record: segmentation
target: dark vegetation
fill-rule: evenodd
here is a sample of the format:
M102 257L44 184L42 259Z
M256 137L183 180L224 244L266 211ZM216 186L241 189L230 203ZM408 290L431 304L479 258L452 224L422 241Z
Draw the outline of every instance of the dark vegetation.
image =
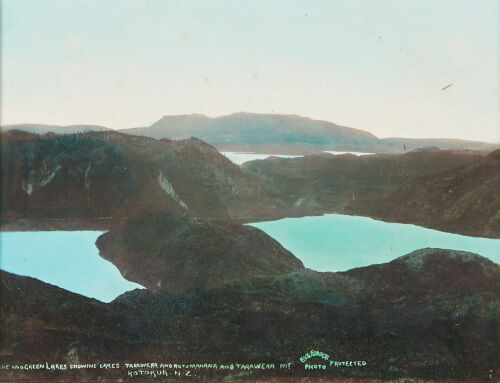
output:
M406 222L462 234L500 238L500 152L448 151L433 148L394 155L381 154L365 157L314 154L294 159L272 158L236 166L211 146L196 138L175 141L100 131L61 135L41 135L13 130L2 133L2 178L1 222L3 230L110 229L96 241L102 256L115 264L126 278L142 284L148 289L128 292L108 305L26 277L1 272L1 363L39 362L40 354L47 361L81 362L119 360L230 362L237 360L249 363L262 361L293 362L292 370L251 375L228 373L232 380L310 378L297 358L313 348L341 359L366 360L366 369L331 369L322 377L364 379L413 378L470 381L485 379L500 369L500 266L474 254L438 249L422 249L391 262L338 273L319 273L303 268L302 263L273 239L257 229L240 223L292 216L332 213L363 215L390 221ZM122 379L123 375L98 376L98 372L83 371L72 373L75 380ZM2 370L2 379L31 379L32 375ZM206 372L196 378L201 381L223 379ZM40 373L40 380L57 380L56 375Z

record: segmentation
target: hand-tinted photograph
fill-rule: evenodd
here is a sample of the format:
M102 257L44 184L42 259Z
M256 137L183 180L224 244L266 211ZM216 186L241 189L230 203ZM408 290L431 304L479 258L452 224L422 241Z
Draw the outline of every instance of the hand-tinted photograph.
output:
M500 382L500 1L491 0L5 0L1 1L0 382L243 382L459 383Z

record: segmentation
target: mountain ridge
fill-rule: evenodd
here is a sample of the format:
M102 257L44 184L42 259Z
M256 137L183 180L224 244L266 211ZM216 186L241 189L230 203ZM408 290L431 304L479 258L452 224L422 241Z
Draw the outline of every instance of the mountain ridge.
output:
M22 123L16 124L4 125L0 126L0 130L5 132L15 130L39 134L46 134L50 133L59 134L71 134L83 132L102 131L112 131L113 129L98 125L77 124L67 125L65 126L59 125L39 124L33 123Z
M463 149L488 150L495 147L495 144L478 141L440 138L378 138L368 131L339 125L332 122L291 114L265 114L241 112L221 116L213 117L197 114L173 115L166 115L148 127L124 129L120 131L129 134L144 135L156 138L164 137L174 139L184 138L188 136L196 136L214 146L221 151L246 151L285 153L304 153L320 150L343 150L388 153L399 153L425 146L437 146L442 149Z
M485 151L498 149L500 144L462 139L440 138L377 137L369 131L344 126L329 121L292 114L239 112L231 114L213 117L197 113L173 115L165 115L150 126L114 130L127 134L148 136L154 138L183 139L194 136L214 146L220 151L249 151L261 153L294 154L303 154L323 150L354 151L384 153L402 153L418 148L434 146L444 150L463 150L467 149ZM66 126L24 123L0 126L1 131L19 130L41 134L68 134L93 131L114 131L106 127L95 125L72 125Z
M363 215L388 221L419 224L426 227L463 234L497 238L500 234L499 215L495 213L500 207L496 194L490 195L499 180L498 151L490 153L468 151L418 150L403 154L378 154L367 156L316 154L291 159L273 158L236 165L210 145L195 137L176 141L129 135L114 131L42 136L18 131L1 132L2 156L2 174L1 216L2 230L48 228L108 228L124 220L152 211L166 212L208 219L226 219L250 222L329 213ZM471 179L468 186L463 179ZM473 196L481 195L481 202ZM439 199L434 198L439 191Z
M127 292L108 304L100 303L29 278L0 271L2 290L0 318L5 334L1 341L2 362L8 364L37 362L41 351L47 361L62 363L95 363L113 361L145 360L153 362L182 359L183 363L259 363L263 360L278 363L292 362L292 374L310 382L315 378L297 359L312 348L332 355L333 360L365 360L366 368L327 368L319 378L382 379L408 378L450 381L479 381L500 368L498 357L500 350L499 323L500 266L476 254L439 249L421 249L387 263L336 273L320 273L304 269L276 276L255 279L240 285L228 285L210 290L192 290L180 293L142 290ZM200 381L216 381L224 377L243 382L261 378L288 379L290 370L277 370L242 374L238 371L219 371L215 377L210 371L199 370ZM92 382L100 371L75 370L67 373ZM0 376L21 379L25 371L1 370ZM114 382L127 371L114 370L100 378ZM41 370L39 377L43 381L53 379L53 372Z

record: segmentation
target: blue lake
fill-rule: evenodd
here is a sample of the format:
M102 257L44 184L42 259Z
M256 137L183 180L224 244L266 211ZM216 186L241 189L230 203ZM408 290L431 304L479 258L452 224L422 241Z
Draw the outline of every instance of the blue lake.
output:
M343 271L353 268L387 262L418 249L429 247L467 251L479 254L495 262L500 264L500 239L492 239L471 237L447 233L406 224L388 223L364 217L331 214L322 216L295 218L288 218L280 220L254 223L249 225L259 228L275 239L296 256L301 259L306 267L319 271Z
M53 231L49 232L0 232L0 269L24 276L29 276L79 294L97 299L104 302L109 302L124 292L138 288L144 288L141 285L125 280L115 266L98 255L98 250L95 245L95 241L102 232L94 231Z
M334 155L338 155L351 154L357 156L363 156L370 155L374 155L375 153L362 152L346 151L326 151L324 152L329 153Z
M220 152L222 154L234 163L240 165L244 163L249 161L265 159L272 156L283 158L292 158L303 157L300 155L293 155L271 154L265 154L246 152Z
M322 216L283 219L275 221L252 223L250 225L261 229L281 243L284 247L301 259L306 267L319 271L344 271L352 268L387 262L421 248L432 247L469 251L482 255L500 264L500 239L490 239L462 236L405 224L388 223L363 217L331 214ZM94 242L102 232L92 231L54 231L50 232L0 232L0 268L11 273L32 277L82 295L108 302L127 291L143 287L135 283L125 280L114 265L100 257Z
M265 159L271 156L282 158L293 158L304 157L301 155L297 155L275 154L264 154L249 152L220 152L222 154L234 163L240 165L246 162L256 160L260 160ZM344 151L324 151L333 155L337 155L352 154L358 156L371 155L375 153L356 152Z

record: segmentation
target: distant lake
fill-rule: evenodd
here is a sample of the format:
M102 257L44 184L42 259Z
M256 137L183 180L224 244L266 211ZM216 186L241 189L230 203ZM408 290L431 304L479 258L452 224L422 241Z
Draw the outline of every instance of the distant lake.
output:
M428 229L413 225L405 224L389 223L364 217L330 214L321 216L296 218L288 218L275 221L253 223L249 225L259 228L278 241L284 247L302 260L305 266L317 271L343 271L353 268L388 262L418 249L429 247L467 251L479 254L495 262L500 264L500 239L490 239L464 236Z
M52 231L48 232L0 232L0 268L5 271L20 275L36 278L42 281L85 296L97 299L104 302L110 302L119 295L127 291L144 287L135 283L125 280L115 266L98 255L98 250L95 245L95 241L102 232L94 231Z
M274 154L264 154L249 152L220 152L225 156L234 163L240 165L246 162L256 160L260 160L265 159L272 156L282 158L294 158L303 157L303 155L296 155ZM324 151L328 153L335 155L352 154L358 156L371 155L375 153L356 152L334 151Z
M249 161L265 159L271 156L283 158L291 158L304 157L301 155L293 155L271 154L264 154L248 152L220 152L222 154L234 163L240 165L244 163Z
M350 154L358 156L361 156L372 155L376 153L361 152L345 151L326 151L324 152L329 153L335 155L339 155Z

